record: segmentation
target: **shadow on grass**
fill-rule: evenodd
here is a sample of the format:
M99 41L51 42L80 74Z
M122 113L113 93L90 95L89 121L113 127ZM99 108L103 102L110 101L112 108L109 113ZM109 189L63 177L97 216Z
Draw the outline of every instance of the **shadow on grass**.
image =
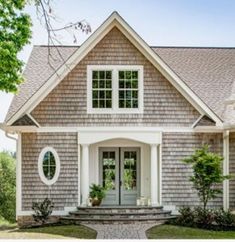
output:
M76 238L83 239L96 239L97 234L96 231L81 225L57 225L55 226L42 227L34 228L20 229L16 231L16 230L11 232L26 233L36 233L47 234L51 235Z

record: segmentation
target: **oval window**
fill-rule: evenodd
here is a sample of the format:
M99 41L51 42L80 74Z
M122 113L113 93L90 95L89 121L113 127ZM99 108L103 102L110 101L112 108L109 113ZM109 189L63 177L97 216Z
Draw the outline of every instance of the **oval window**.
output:
M39 156L38 167L39 175L41 179L45 184L50 185L51 185L56 182L57 178L58 179L60 167L59 157L57 153L54 148L50 147L45 147L41 152Z

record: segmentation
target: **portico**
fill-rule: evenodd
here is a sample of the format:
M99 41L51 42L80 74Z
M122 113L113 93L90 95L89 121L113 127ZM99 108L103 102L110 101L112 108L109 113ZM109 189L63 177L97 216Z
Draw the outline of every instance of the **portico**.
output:
M161 155L160 155L162 139L160 131L142 130L140 128L132 130L130 129L132 128L126 129L111 130L113 129L100 130L97 127L97 130L87 131L82 131L78 133L78 147L80 156L79 163L80 178L79 183L79 205L83 206L87 206L87 200L89 196L89 186L93 183L104 185L110 180L109 188L105 205L111 205L116 201L115 205L136 205L136 197L143 196L150 199L152 207L161 205ZM113 164L109 167L109 171L113 172L112 179L105 177L105 166L101 164L104 160L107 164L107 160ZM128 162L132 162L132 164L128 166ZM112 158L107 156L111 154Z

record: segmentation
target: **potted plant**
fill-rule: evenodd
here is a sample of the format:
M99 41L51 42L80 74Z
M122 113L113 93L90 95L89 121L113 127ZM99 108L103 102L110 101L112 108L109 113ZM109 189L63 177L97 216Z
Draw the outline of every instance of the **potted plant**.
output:
M90 195L89 193L91 200L92 207L93 206L99 206L101 204L102 200L105 196L105 188L100 185L92 184L90 187Z

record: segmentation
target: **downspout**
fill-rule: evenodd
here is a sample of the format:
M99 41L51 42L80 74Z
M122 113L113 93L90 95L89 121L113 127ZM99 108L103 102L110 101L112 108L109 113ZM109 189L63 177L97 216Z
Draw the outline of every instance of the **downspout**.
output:
M223 165L223 175L225 176L229 175L229 130L225 130L223 133L223 158L224 156ZM227 179L223 181L223 207L226 212L229 208L229 180Z

